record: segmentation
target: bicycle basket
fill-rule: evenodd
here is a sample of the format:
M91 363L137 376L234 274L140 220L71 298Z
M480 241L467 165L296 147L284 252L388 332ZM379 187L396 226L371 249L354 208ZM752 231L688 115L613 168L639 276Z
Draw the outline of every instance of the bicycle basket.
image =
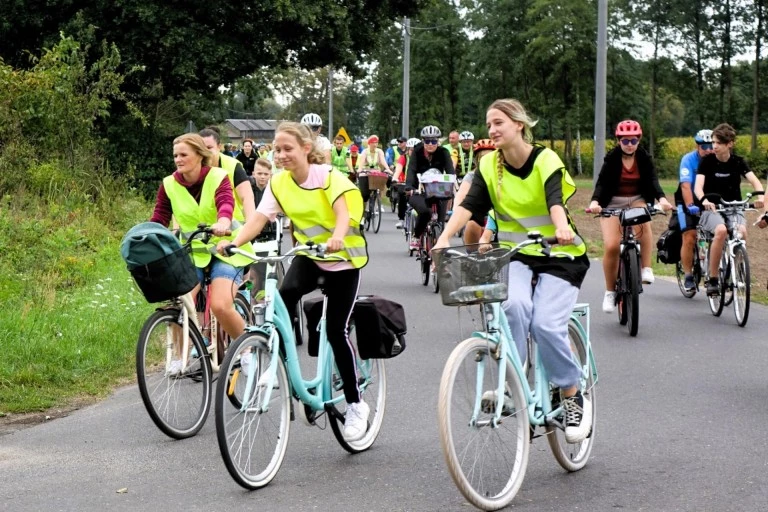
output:
M622 226L631 226L650 222L651 216L647 208L643 207L635 207L623 210L620 215L620 221Z
M367 173L369 189L376 189L385 190L386 188L389 175L386 173L378 171L368 171Z
M427 198L432 198L445 199L453 197L455 183L456 179L455 175L445 174L426 174L419 176L419 181L424 189L424 193Z
M437 275L442 302L447 306L458 306L505 301L508 297L508 264L510 260L510 249L497 246L492 246L491 250L484 252L478 252L478 245L461 247L453 247L435 251L435 256Z
M192 290L199 283L196 269L189 255L189 250L182 247L174 252L147 264L128 269L147 301L153 303L166 301L185 294Z

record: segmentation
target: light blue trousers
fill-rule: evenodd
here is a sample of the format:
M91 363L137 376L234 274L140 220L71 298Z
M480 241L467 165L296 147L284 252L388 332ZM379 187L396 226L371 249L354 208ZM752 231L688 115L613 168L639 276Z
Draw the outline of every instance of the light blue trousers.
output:
M509 299L502 303L521 361L525 360L527 352L527 336L529 331L538 345L542 363L552 383L561 388L568 388L579 384L581 370L572 358L572 354L568 337L568 326L569 318L578 296L578 288L564 280L548 274L540 274L535 290L531 295L531 281L534 274L528 266L518 261L512 261L509 266Z

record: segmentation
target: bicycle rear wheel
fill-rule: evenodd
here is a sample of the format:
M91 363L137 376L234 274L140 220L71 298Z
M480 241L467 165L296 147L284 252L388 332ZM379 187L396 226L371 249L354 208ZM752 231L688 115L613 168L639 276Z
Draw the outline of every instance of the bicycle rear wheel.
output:
M456 485L464 497L475 506L483 510L495 510L505 507L513 500L521 485L527 468L530 445L530 426L522 384L510 363L506 362L506 379L501 422L494 426L492 422L498 402L493 391L498 389L499 361L494 356L496 344L480 338L470 338L460 343L451 353L442 374L438 402L438 425L442 450L450 473ZM472 420L479 401L481 402L476 420ZM493 396L482 400L490 392Z
M581 386L584 397L592 402L592 431L582 442L571 444L566 442L563 429L553 425L547 426L546 430L548 443L557 462L566 470L571 472L579 470L585 466L589 458L595 440L596 409L592 363L587 352L587 343L578 327L571 323L568 328L569 340L574 360L582 369L582 379Z
M441 233L441 229L439 225L434 225L430 228L428 237L429 241L428 246L428 252L429 250L431 255L432 248L436 245L438 239ZM432 271L431 264L431 257L430 260L430 275L432 282L432 289L434 293L439 293L439 284L437 278L436 273Z
M346 441L342 434L347 406L345 401L329 406L332 410L328 414L332 432L338 443L348 452L353 454L363 452L372 446L379 434L383 421L386 406L387 382L384 360L380 359L372 359L362 360L356 354L356 363L358 371L358 385L361 399L371 408L368 420L368 428L364 436L359 441ZM334 361L332 360L331 382L329 384L329 396L337 396L343 393L343 383L339 376ZM350 325L350 341L353 346L357 346L354 324Z
M748 255L745 246L737 245L734 250L734 255L731 263L734 282L732 283L733 293L734 312L737 323L740 327L744 327L748 321L750 302L750 271Z
M290 431L291 393L284 364L278 354L273 355L266 349L268 338L262 333L246 333L234 341L223 362L216 390L215 418L218 445L227 470L237 483L247 489L257 489L270 483L279 471L286 452ZM241 369L241 358L250 357L247 376ZM270 364L276 364L274 376L270 377ZM236 408L237 403L244 404Z
M205 422L211 405L211 384L212 378L210 362L199 332L192 326L189 331L190 353L199 354L195 357L189 357L186 369L172 373L167 369L173 360L180 359L182 329L178 322L181 312L179 308L170 308L154 312L147 320L141 330L137 344L136 355L136 368L138 385L142 400L151 418L158 428L167 435L175 439L181 439L193 436L201 429Z
M380 228L382 215L381 198L379 193L375 193L373 197L374 201L372 219L374 233L378 233Z
M427 286L429 282L431 271L431 259L429 251L427 250L428 240L428 230L425 230L421 237L421 248L419 251L419 257L421 276L421 281L423 286Z
M683 296L687 298L691 298L695 296L696 292L696 287L692 290L687 290L684 285L685 277L685 273L680 262L676 262L676 272L677 282L680 290Z

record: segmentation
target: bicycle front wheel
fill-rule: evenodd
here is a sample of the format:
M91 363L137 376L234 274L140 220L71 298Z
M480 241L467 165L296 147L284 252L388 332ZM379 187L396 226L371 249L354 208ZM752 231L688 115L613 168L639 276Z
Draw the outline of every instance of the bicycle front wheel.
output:
M379 193L374 194L374 201L372 217L372 221L374 233L378 233L380 228L382 215L381 198Z
M264 333L246 333L233 342L222 364L216 390L215 416L218 445L226 467L232 477L238 484L247 489L257 489L270 483L281 467L287 448L290 426L291 394L284 363L278 355L273 356L266 348L268 340ZM243 370L243 362L247 357L247 370ZM275 364L274 375L270 371L270 364Z
M521 381L509 362L506 362L502 418L495 426L492 421L499 400L496 396L499 374L499 362L494 355L496 344L480 338L469 338L458 345L450 355L442 374L438 405L438 425L442 449L450 474L463 496L475 506L483 510L495 510L505 507L513 500L521 485L527 468L530 445L530 427L526 402Z
M685 278L685 273L680 262L676 262L676 272L677 282L680 290L683 296L687 298L691 298L695 296L696 292L696 288L689 290L686 289L684 284Z
M639 260L637 249L631 247L626 250L625 283L627 291L625 298L625 303L627 318L627 324L630 336L636 336L639 328L639 286L640 281Z
M733 294L734 312L737 323L740 327L744 327L748 321L750 302L750 271L748 255L745 247L741 245L737 245L734 250L734 255L731 263L733 280L732 284L733 290Z
M714 316L719 317L721 314L725 305L725 286L724 277L725 279L724 265L725 253L721 256L718 274L719 284L719 289L716 295L708 295L708 303L711 311Z
M582 370L582 378L581 387L584 398L590 400L592 405L592 431L582 442L571 444L566 442L564 430L553 425L547 426L546 430L548 443L557 462L566 470L571 472L579 470L585 466L591 453L595 437L596 409L594 383L594 374L591 360L587 351L587 344L579 329L571 323L568 330L570 344L573 358Z
M209 411L211 403L211 384L212 378L210 361L199 333L192 327L189 332L190 350L186 367L182 369L172 368L181 364L182 328L178 322L181 312L179 308L170 308L154 312L143 326L137 343L136 356L136 368L138 385L142 400L151 418L158 428L167 435L175 439L181 439L193 436L203 427Z

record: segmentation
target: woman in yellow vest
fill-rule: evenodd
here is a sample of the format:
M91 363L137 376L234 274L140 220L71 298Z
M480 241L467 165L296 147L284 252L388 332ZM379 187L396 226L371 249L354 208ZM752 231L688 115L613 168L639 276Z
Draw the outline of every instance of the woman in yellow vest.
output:
M573 361L568 336L568 321L582 282L589 267L585 244L578 235L564 205L575 191L574 183L557 154L539 144L532 144L532 127L536 124L517 100L504 99L495 101L487 110L486 121L490 137L498 148L483 157L466 198L456 209L434 249L448 247L451 239L470 219L480 222L489 211L493 209L498 227L498 238L503 245L512 246L526 239L528 231L537 230L547 237L556 236L560 245L557 250L573 255L574 261L564 257L546 257L533 246L527 247L515 255L509 265L509 299L502 304L521 359L526 357L526 342L529 331L538 344L542 361L552 383L560 389L561 402L565 410L565 439L572 444L582 441L591 431L591 403L588 395L583 395L579 387L581 368ZM531 284L533 276L539 277L534 289Z
M212 166L213 156L200 135L188 133L176 138L172 144L176 171L164 179L158 191L156 205L150 221L169 226L173 217L177 220L182 234L195 231L199 223L208 223L216 236L231 240L233 236L226 236L232 228L232 219L235 203L231 184L225 170ZM193 243L193 258L201 282L203 278L203 269L211 265L211 310L229 336L234 339L243 333L245 325L242 318L233 307L237 286L242 278L242 267L250 262L242 256L228 257L218 256L212 257L208 249L214 247L219 238L214 237L208 248L200 242ZM199 290L199 286L191 293L196 294Z
M296 255L279 290L288 311L294 311L301 297L317 288L319 278L324 277L324 287L328 300L326 331L344 387L345 398L348 404L343 435L349 441L359 440L366 433L369 408L361 398L357 384L357 370L355 362L355 350L348 337L348 324L359 288L361 268L368 262L367 244L359 229L363 211L362 197L353 183L342 174L331 170L331 166L325 164L325 155L315 145L312 134L306 126L292 122L283 122L277 128L274 147L276 159L286 171L272 177L253 218L249 219L233 243L238 246L256 237L268 222L273 222L279 213L284 213L292 222L297 243L304 244L309 241L327 244L328 252L342 255L350 261L325 261L305 255ZM224 254L229 242L219 243L219 252Z

